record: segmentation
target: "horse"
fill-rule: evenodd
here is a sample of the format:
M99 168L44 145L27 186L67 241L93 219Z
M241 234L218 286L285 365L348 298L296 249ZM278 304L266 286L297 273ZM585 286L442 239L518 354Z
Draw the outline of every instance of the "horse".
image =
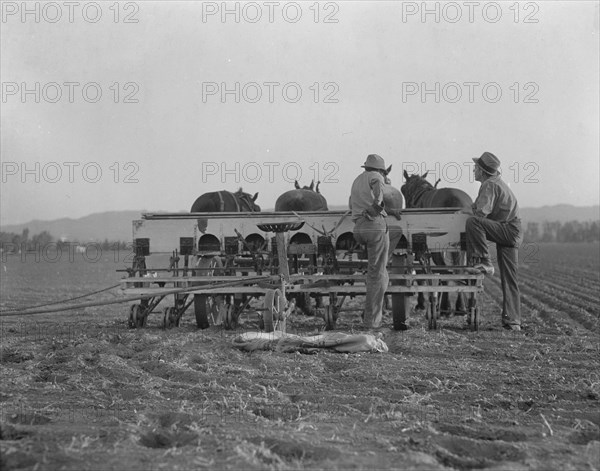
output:
M255 202L259 194L255 192L254 196L243 192L241 187L237 192L233 193L225 190L205 193L198 197L194 202L191 208L190 213L200 212L260 212L261 208ZM198 219L197 222L200 232L204 233L207 226L207 219Z
M385 183L383 187L383 196L384 208L397 210L401 210L404 205L404 201L402 192L393 186L389 177L389 173L391 172L392 166L391 164L385 171L384 180Z
M329 211L326 200L319 190L319 181L314 187L314 179L309 186L301 187L296 179L294 189L285 192L276 200L275 207L275 212L290 211ZM296 306L299 311L308 314L313 314L310 304L310 295L308 293L295 295L296 301ZM300 232L291 238L290 243L308 244L312 244L310 237ZM322 297L316 297L317 307L322 307Z
M392 164L384 171L383 201L384 205L384 209L391 210L402 210L404 205L404 199L401 191L392 186L389 176L392 168ZM402 231L391 229L389 232L390 243L389 250L390 258L393 251L396 247L402 236Z
M204 193L195 200L189 212L195 213L212 212L260 212L261 208L255 202L259 194L250 195L239 188L238 192L220 191ZM225 304L222 296L211 297L204 295L195 295L194 299L197 325L201 329L209 327L208 318L209 313L213 317L214 325L223 324ZM201 257L197 260L196 267L200 269L198 275L222 275L224 270L221 258L217 256ZM203 235L207 228L208 223L207 219L199 218L197 222L198 228ZM215 312L218 318L214 320ZM217 250L219 244L217 241Z
M415 174L410 176L404 169L405 184L401 187L401 191L406 200L407 208L451 208L458 207L471 210L473 202L470 196L462 190L454 188L437 188L437 181L435 186L428 182L426 179L428 172L420 176Z
M245 211L254 212L261 212L261 207L255 204L258 194L257 192L254 196L243 192L241 187L237 192L233 193L228 191L219 191L206 193L198 197L194 202L191 208L190 212L241 212Z
M320 194L319 187L320 182L317 182L316 189L314 187L314 179L309 186L300 187L298 181L295 181L295 189L284 192L276 201L275 206L275 212L284 211L328 211L327 200Z
M470 211L473 203L472 198L462 190L454 188L437 188L438 180L434 186L426 180L428 172L420 176L416 174L410 175L404 169L405 184L401 187L401 191L405 198L407 208L461 208ZM466 265L466 254L452 252L452 265ZM434 263L441 266L446 265L445 252L433 252L431 255ZM450 306L448 293L444 292L441 297L440 306L440 311L446 313L450 311L449 306ZM463 294L459 292L456 302L455 309L457 313L465 312L465 299ZM424 310L424 296L419 292L417 309Z
M401 191L392 185L391 179L389 178L392 168L391 164L384 172L383 201L385 209L402 210L404 206L404 199ZM401 239L402 235L401 229L396 229L393 227L389 227L389 240L390 238L388 264L391 260L393 251ZM391 295L385 295L385 308L392 311L392 306Z

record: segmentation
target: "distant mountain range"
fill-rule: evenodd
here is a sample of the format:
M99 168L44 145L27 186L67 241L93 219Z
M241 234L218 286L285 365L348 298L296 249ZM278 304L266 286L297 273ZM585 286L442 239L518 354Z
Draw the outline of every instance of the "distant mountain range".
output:
M35 220L22 224L1 226L0 231L21 234L24 228L29 228L29 237L47 230L56 240L63 240L85 242L110 240L108 241L131 241L133 236L132 220L140 219L142 211L114 211L112 212L97 213L77 219L64 218L48 221Z
M1 226L0 231L21 234L24 228L28 228L30 237L43 231L47 231L56 239L85 242L110 240L108 241L130 241L132 237L132 221L141 218L141 214L149 211L143 210L136 211L118 211L98 213L77 219L65 218L49 221L34 220L23 224ZM569 221L600 221L600 206L579 207L571 205L557 205L535 208L521 208L521 215L525 226L529 222L558 221L562 223ZM331 210L346 210L347 206L331 206Z

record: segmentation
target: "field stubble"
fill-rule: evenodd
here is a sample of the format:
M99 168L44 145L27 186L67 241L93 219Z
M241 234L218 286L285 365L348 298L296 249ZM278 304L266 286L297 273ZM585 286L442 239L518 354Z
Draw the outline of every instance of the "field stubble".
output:
M324 352L312 355L269 352L244 353L233 348L230 341L243 330L257 330L257 314L243 314L239 331L226 331L214 326L199 332L191 313L185 313L180 329L161 330L161 315L152 314L147 329L126 329L127 306L113 305L34 316L1 318L0 468L17 469L381 469L600 469L600 394L598 326L598 275L600 268L598 245L540 245L538 258L521 267L524 330L519 333L500 329L501 292L498 277L486 280L481 331L473 333L465 327L463 317L442 318L440 331L426 331L426 321L413 313L408 332L385 332L389 353L348 355ZM110 257L95 264L74 263L38 264L8 259L2 266L1 309L39 304L81 295L117 283L116 265ZM319 319L294 315L289 328L295 333L316 332L324 323ZM360 330L359 314L344 313L337 328L347 333ZM115 299L115 292L104 292L93 299Z

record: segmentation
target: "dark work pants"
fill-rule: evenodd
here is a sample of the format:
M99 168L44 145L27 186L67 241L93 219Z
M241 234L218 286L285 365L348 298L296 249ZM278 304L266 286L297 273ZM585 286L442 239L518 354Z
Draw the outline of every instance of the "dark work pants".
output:
M522 239L522 234L520 221L508 223L503 223L477 216L468 218L466 225L467 251L469 258L477 257L490 259L487 241L496 242L497 250L497 260L499 265L503 297L502 316L502 324L521 325L520 292L518 284L518 247Z

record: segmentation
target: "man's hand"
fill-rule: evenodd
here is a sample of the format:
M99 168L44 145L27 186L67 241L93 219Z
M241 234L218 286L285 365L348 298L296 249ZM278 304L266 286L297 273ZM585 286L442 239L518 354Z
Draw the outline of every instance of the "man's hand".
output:
M367 219L372 220L374 220L383 210L383 206L378 205L375 201L371 206L366 209L363 213Z
M394 217L398 220L401 220L402 218L402 212L401 210L393 209L386 209L387 214Z
M363 211L363 216L367 218L368 220L373 221L377 217L379 213L372 207L369 207Z

